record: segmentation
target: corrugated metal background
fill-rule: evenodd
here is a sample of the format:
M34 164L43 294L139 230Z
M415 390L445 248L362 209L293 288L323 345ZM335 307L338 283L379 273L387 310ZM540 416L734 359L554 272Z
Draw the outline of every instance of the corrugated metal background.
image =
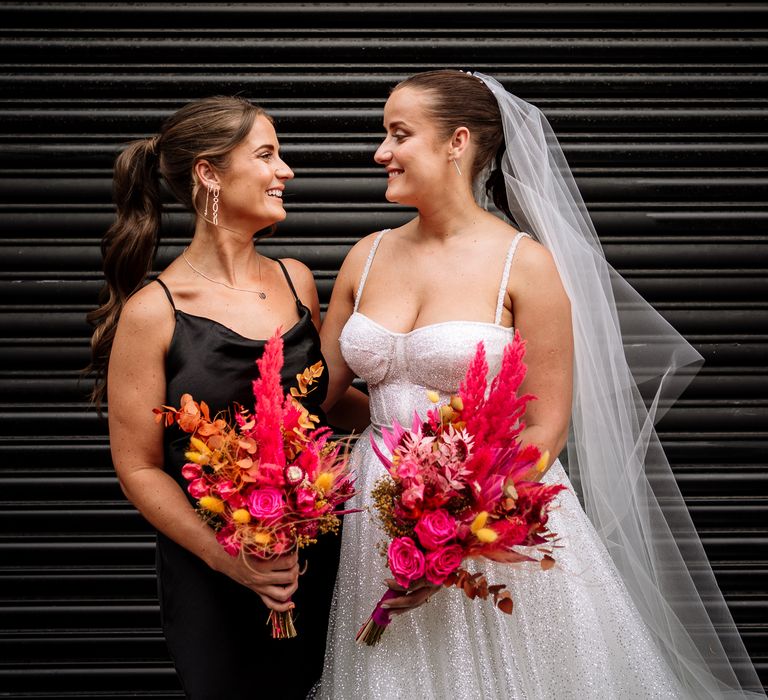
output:
M105 425L88 406L78 371L88 362L86 312L94 306L100 282L99 240L112 218L110 169L121 142L155 132L162 117L194 97L237 92L257 100L275 116L286 159L297 172L286 199L290 217L264 248L268 255L300 257L314 270L324 304L343 255L357 238L381 227L397 225L409 215L384 201L384 179L371 158L382 131L381 112L389 87L412 72L443 66L483 70L544 110L561 139L611 261L706 356L706 367L661 426L662 437L730 606L763 678L768 680L768 473L765 456L768 446L768 332L766 192L768 158L765 53L768 44L768 3L669 3L386 4L0 3L0 477L0 695L18 697L180 696L160 632L153 566L153 534L120 493L110 462ZM173 206L165 222L157 269L162 268L189 239L189 219Z

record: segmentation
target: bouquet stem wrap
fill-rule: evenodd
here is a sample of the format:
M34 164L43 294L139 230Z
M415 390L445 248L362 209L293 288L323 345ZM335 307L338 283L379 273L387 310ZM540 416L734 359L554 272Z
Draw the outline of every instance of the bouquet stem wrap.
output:
M271 610L268 620L271 624L271 635L273 639L280 639L293 638L297 636L297 632L294 623L292 610L280 612L281 611Z
M381 597L369 619L361 628L356 635L356 641L361 644L372 646L376 645L379 641L384 631L391 621L391 615L390 611L382 606L387 601L398 596L400 594L390 589Z

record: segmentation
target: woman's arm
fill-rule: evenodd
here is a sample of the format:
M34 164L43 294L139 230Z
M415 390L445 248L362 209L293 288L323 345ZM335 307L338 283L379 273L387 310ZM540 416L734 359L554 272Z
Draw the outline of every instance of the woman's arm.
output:
M219 571L256 592L268 607L281 611L291 609L290 597L297 587L298 568L295 554L267 561L252 560L247 563L243 557L230 557L219 544L212 529L199 518L180 487L163 469L163 427L155 422L152 409L165 403L165 355L173 330L173 316L163 293L157 285L148 285L127 302L118 324L108 369L108 407L110 442L113 461L121 487L126 496L154 527Z
M573 340L570 304L550 252L539 243L526 238L521 241L513 261L508 292L513 312L514 325L526 343L525 361L528 373L519 391L538 397L528 404L524 420L526 425L521 435L522 443L535 444L542 452L549 451L549 468L566 444L571 410L573 361Z
M326 412L330 411L348 390L354 377L354 373L348 367L342 355L339 340L343 327L353 312L355 295L370 248L376 234L372 234L357 242L347 255L334 284L330 303L321 328L321 337L323 354L329 367L329 386L328 395L323 407ZM364 400L358 395L363 393L353 389L353 393L345 397L345 403L360 408L367 405L367 396ZM358 424L367 425L369 417L366 413L364 424L358 420Z

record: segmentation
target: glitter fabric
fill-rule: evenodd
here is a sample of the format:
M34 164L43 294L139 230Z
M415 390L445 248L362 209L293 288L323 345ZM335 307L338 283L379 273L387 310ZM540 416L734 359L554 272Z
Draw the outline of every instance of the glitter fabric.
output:
M558 498L559 507L550 516L551 528L561 536L563 548L556 551L557 566L546 573L533 564L510 566L483 560L467 568L484 571L490 583L506 583L516 604L512 616L497 611L490 601L470 600L456 589L441 589L422 607L395 617L376 647L358 646L354 637L385 590L383 581L390 575L376 545L385 538L370 512L346 518L323 678L317 694L322 698L392 700L410 698L458 699L679 698L684 696L632 603L610 557L580 505L562 466L557 461L543 480L568 487ZM491 374L498 371L504 345L512 340L514 331L497 323L454 321L429 325L407 333L393 333L355 310L339 338L346 363L370 385L372 425L359 439L352 456L359 492L350 507L370 507L370 492L377 478L386 473L370 446L371 433L385 451L378 436L381 428L396 420L410 426L414 410L423 414L431 405L425 390L437 390L443 399L455 392L479 341L484 341ZM359 299L368 269L367 265L358 293Z

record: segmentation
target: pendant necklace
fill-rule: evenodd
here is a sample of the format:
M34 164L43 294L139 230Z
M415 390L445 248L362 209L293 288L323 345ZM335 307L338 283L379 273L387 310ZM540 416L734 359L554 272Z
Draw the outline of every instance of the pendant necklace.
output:
M213 279L195 267L190 261L187 256L188 246L182 252L182 257L187 265L196 273L210 282L226 287L232 290L256 294L262 299L267 299L265 291L248 289L237 287L221 281ZM258 255L259 277L260 285L262 281L261 270L261 255Z

